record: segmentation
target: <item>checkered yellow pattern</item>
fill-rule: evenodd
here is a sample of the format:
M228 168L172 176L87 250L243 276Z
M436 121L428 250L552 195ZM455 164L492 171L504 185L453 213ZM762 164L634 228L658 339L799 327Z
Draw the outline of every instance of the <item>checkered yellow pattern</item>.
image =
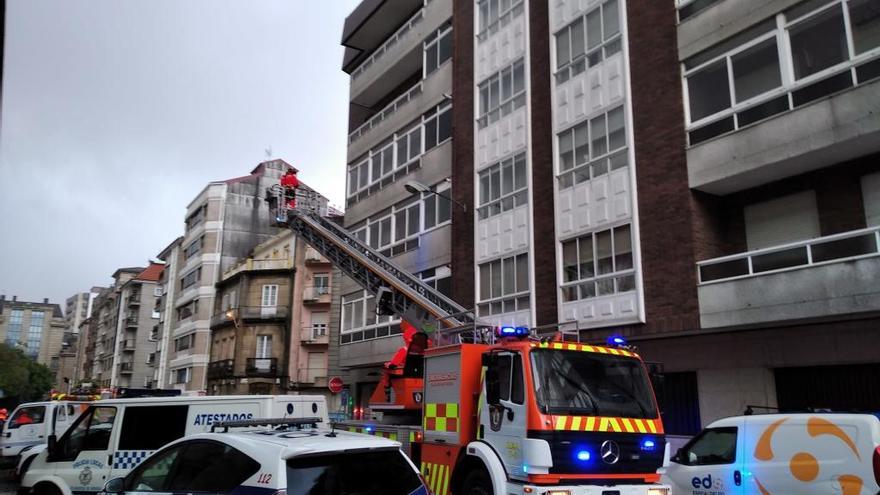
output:
M455 432L459 432L459 405L456 403L425 403L424 425L425 431Z

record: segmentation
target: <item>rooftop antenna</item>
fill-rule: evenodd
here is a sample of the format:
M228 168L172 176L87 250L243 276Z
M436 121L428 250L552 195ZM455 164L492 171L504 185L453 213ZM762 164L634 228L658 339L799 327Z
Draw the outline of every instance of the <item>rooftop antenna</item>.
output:
M272 157L273 151L271 145L268 148L264 149L265 154L267 159L271 159Z

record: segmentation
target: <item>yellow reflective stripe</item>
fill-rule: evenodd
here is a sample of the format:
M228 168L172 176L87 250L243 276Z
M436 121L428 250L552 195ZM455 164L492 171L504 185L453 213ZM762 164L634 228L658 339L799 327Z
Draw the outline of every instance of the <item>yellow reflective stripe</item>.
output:
M613 355L618 355L620 354L618 350L613 348L607 350Z
M654 420L649 420L647 421L648 425L649 428L652 434L657 432Z
M437 404L435 403L429 403L425 405L425 416L428 417L436 417L437 413Z
M555 349L559 350L563 349L563 344L561 343L554 343L553 345L553 349Z
M596 418L594 417L587 417L586 424L586 431L594 431L595 429L595 424Z
M564 430L565 428L566 417L564 416L557 416L556 419L556 430Z
M458 418L458 404L456 403L449 403L447 404L446 405L446 417L449 418Z
M624 418L620 421L622 421L623 425L627 432L631 433L635 432L635 430L632 424L629 419L625 418Z
M577 350L578 346L575 344L568 344L567 349L570 350Z
M614 432L622 432L622 429L617 419L613 418L610 419L610 425L611 423Z
M580 429L580 425L582 418L577 416L572 419L572 421L571 430L575 430L575 431Z
M437 495L445 495L448 484L449 474L449 468L445 465L441 465L441 474L442 472L441 482L438 488Z
M647 431L643 420L639 419L636 419L635 422L639 432L642 433L646 433Z
M443 417L438 417L436 418L435 419L435 431L446 431L447 425L447 418Z
M541 348L547 348L549 347L549 343L545 342L543 342L539 344L540 349Z
M397 441L398 437L396 433L391 433L388 438L391 440L396 441Z

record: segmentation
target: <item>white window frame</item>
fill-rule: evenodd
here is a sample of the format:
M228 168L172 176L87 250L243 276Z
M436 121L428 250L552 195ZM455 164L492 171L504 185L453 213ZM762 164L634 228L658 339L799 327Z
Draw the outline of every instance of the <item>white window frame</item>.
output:
M528 201L528 171L527 157L523 151L512 156L493 164L478 171L478 190L479 198L477 211L479 220L484 220L513 209L526 205ZM504 192L505 173L509 168L511 176L511 188L508 192ZM522 166L523 178L523 184L517 187L517 169ZM499 189L496 197L491 176L497 173ZM489 197L484 197L483 179L488 180Z
M629 165L628 138L625 104L608 109L604 109L578 122L557 134L556 159L557 178L559 190L564 190L577 184L592 180ZM622 146L611 148L611 134L609 125L611 113L620 112L624 124L622 130L624 138ZM577 146L576 137L578 130L585 127L587 135L588 159L582 163L577 162ZM567 134L571 137L571 149L574 159L572 167L563 171L562 138ZM604 135L600 137L594 136L593 122L601 118L604 122ZM605 140L605 152L594 156L594 142L600 138Z
M401 319L388 316L382 316L376 315L371 311L370 303L375 297L364 290L344 295L342 299L342 306L340 327L342 335L399 323ZM347 306L353 307L360 304L361 312L361 319L358 321L351 321L355 313L353 310L350 317Z
M637 285L635 263L635 249L633 227L631 223L623 223L617 225L559 240L559 271L560 291L563 296L560 300L568 302L611 296L636 291ZM592 252L593 276L581 276L579 272L577 279L570 281L565 281L565 260L563 255L564 245L570 242L576 242L576 258L579 269L580 259L579 243L588 237ZM629 227L631 268L617 269L618 254L615 246L616 242L615 230L624 228ZM609 232L611 243L611 251L612 271L605 273L599 274L598 242L596 237L605 232ZM620 290L620 279L632 277L632 286L625 290ZM614 287L612 292L600 294L600 284L608 282ZM583 296L579 286L593 284L592 295ZM566 296L566 291L577 291L577 297Z
M451 45L449 55L446 59L441 59L440 46L440 42L444 40L448 35L450 46L453 42L452 37L452 25L450 20L439 28L428 35L423 44L423 78L427 78L431 74L436 71L452 58L453 47ZM437 47L436 55L437 59L436 64L432 70L428 72L428 53L433 46Z
M256 359L268 359L272 358L272 334L259 334L256 339L256 343L255 356Z
M348 183L346 189L349 201L363 193L391 178L404 169L419 161L421 157L432 149L439 146L452 138L452 133L440 140L439 116L452 109L452 102L444 102L426 112L419 118L391 134L389 138L366 153L348 167L346 178ZM388 146L392 146L391 170L387 171L381 170L378 176L374 176L372 163L375 156L379 156ZM435 128L437 143L428 148L426 144L428 140L427 130L428 124L433 120L437 120ZM405 137L407 141L407 156L405 160L401 161L398 156L400 152L400 140ZM416 153L412 152L413 137L415 133L419 134ZM358 181L356 187L352 186L352 174L355 170ZM365 176L366 180L363 184L361 179Z
M477 35L478 41L482 42L508 24L514 19L524 12L524 0L479 0L476 11L478 16ZM493 12L492 4L496 5Z
M521 58L486 78L478 86L477 95L478 99L477 104L478 110L477 125L482 128L498 121L507 115L524 106L526 102L526 75L524 59ZM505 99L503 87L507 78L509 78L510 88L510 94ZM496 90L499 94L497 103L493 105L491 100ZM519 90L517 90L517 77L518 73L522 77ZM485 88L486 95L484 100L483 93Z
M729 133L765 120L763 119L740 126L738 114L745 110L770 101L786 94L788 101L788 109L774 114L767 118L772 118L796 108L793 99L793 93L797 90L832 75L849 71L854 84L847 91L864 83L856 77L855 68L868 60L880 57L880 46L874 48L857 55L855 53L852 29L849 13L849 0L831 0L821 6L792 19L787 19L784 12L776 15L774 28L711 58L705 60L689 68L686 59L681 65L683 83L685 120L687 132L733 117L733 129ZM794 75L794 61L792 57L789 32L791 28L825 13L834 8L841 8L847 45L848 59L797 80ZM780 86L751 97L738 103L736 99L732 58L754 47L775 38L778 56L781 81ZM724 61L727 71L730 106L692 122L689 95L690 91L688 78L719 62Z
M477 267L477 312L479 316L496 315L528 310L531 306L530 297L532 283L529 272L530 255L526 251L481 262ZM517 291L517 264L522 256L525 260L525 273L526 289ZM504 283L505 273L505 267L508 263L512 263L514 272L513 277L514 286L512 291L507 291ZM492 296L492 274L496 269L495 263L500 272L499 279L501 285L499 289L501 294ZM489 269L488 284L489 295L483 297L484 284L482 275L484 266ZM505 307L509 304L513 306L509 311ZM495 307L501 307L497 312Z
M564 83L583 72L588 68L596 66L613 55L622 51L622 29L621 10L624 6L621 0L606 0L606 1L587 12L574 19L565 26L554 33L552 57L555 69L554 78L557 85ZM588 17L597 12L600 20L600 42L595 47L589 48ZM609 36L606 25L605 12L607 5L613 2L617 4L617 31ZM572 27L579 22L583 35L583 52L573 58L571 56L573 43ZM569 54L568 60L560 65L558 58L558 37L564 33L568 40Z
M263 284L261 292L261 307L266 308L272 308L277 307L278 291L278 284Z

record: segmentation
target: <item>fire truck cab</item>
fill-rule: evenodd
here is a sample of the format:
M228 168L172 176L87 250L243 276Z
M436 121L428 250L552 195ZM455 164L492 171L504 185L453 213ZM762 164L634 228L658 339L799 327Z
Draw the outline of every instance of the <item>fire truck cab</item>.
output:
M669 489L659 485L657 470L664 463L665 445L662 424L644 363L630 350L565 342L540 341L528 338L526 329L515 329L492 345L467 343L431 348L425 352L424 369L423 439L420 460L423 475L435 494L500 494L665 495Z

